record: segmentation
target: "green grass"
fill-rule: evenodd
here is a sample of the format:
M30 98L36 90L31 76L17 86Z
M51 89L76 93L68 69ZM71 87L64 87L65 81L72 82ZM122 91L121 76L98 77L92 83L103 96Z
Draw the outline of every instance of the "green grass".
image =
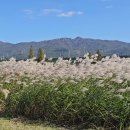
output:
M4 83L2 78L0 82L2 85L0 88L9 90L10 94L7 100L4 100L3 95L0 95L0 100L1 98L2 103L0 103L0 108L4 108L6 116L13 118L18 118L16 117L22 116L32 120L41 120L44 122L50 122L50 123L62 126L67 126L68 128L83 129L88 129L90 128L97 129L102 126L105 129L122 130L128 128L130 125L130 92L120 93L116 92L121 88L126 88L130 86L130 81L124 81L123 83L119 84L108 79L104 80L100 79L87 79L80 81L73 81L70 79L66 79L63 83L63 79L54 80L52 79L48 81L40 81L33 84L29 84L34 80L26 77L21 78L17 79L22 82L26 82L26 86L23 84L17 84L17 80L13 80L8 83ZM7 122L10 120L5 120L3 121Z
M130 99L129 92L123 93L117 93L117 90L121 88L125 88L129 86L129 83L125 81L121 84L116 83L109 80L103 80L102 83L99 83L100 79L88 79L90 80L85 80L77 82L78 83L73 83L68 80L67 83L64 83L60 80L54 83L43 82L42 84L36 84L26 87L21 88L23 89L17 89L12 92L9 97L6 104L6 113L12 117L23 116L27 117L27 118L35 120L39 119L60 125L65 125L69 127L74 127L77 129L104 127L106 129L114 129L121 130L127 128L130 124Z
M16 119L12 120L14 119L10 120L9 120L2 118L0 118L0 130L64 130L66 129L56 127L54 126L49 126L45 124L41 123L26 122L25 121L23 122L19 121Z

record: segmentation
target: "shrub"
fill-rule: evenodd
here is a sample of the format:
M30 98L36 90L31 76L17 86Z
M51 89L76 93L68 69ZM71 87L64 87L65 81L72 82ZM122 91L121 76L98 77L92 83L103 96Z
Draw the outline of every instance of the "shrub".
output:
M60 81L54 84L46 83L41 84L43 85L35 85L28 87L27 87L20 91L16 93L12 93L8 99L6 107L7 107L7 112L12 115L16 116L20 115L25 116L31 119L40 119L52 122L58 124L63 125L74 126L77 128L75 129L92 128L99 127L103 126L104 128L113 129L123 129L128 125L130 124L130 99L128 95L128 93L124 94L116 94L116 91L119 85L119 84L115 83L115 86L112 86L112 82L107 81L104 81L104 86L97 85L98 81L97 79L91 79L89 80L85 80L77 83L77 82L73 83L68 81L68 82L64 84ZM112 87L116 90L115 91L111 91L111 87Z

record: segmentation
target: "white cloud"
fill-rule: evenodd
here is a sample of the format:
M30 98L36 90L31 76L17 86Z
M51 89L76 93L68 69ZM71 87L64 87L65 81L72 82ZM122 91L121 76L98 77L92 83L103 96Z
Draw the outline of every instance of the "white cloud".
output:
M67 12L62 12L57 15L57 16L62 17L70 17L78 15L82 15L84 13L80 11L69 11Z
M33 13L34 12L30 9L26 9L22 11L27 15L32 15Z
M53 14L57 13L55 14L62 12L62 10L58 9L43 9L41 15L47 15L51 13L55 13Z
M52 14L59 17L70 17L80 15L84 14L83 13L82 11L73 11L75 10L69 11L64 11L60 9L51 8L48 8L44 9L36 13L35 14L34 16L34 11L30 9L27 9L23 10L24 13L30 17L35 16L44 16Z

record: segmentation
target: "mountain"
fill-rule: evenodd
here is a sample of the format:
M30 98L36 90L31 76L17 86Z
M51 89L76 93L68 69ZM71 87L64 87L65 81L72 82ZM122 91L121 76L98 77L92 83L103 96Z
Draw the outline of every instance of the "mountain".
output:
M77 37L73 39L69 38L64 38L49 40L37 42L23 42L15 44L8 43L0 41L0 57L8 57L8 58L12 57L12 56L17 58L18 59L26 59L28 55L28 51L31 45L34 49L35 55L37 55L38 48L43 48L44 52L46 53L47 57L60 57L58 56L66 57L70 56L73 57L82 56L87 52L95 53L97 49L99 49L103 55L111 55L115 53L119 55L130 55L130 43L114 40L106 40L94 39Z

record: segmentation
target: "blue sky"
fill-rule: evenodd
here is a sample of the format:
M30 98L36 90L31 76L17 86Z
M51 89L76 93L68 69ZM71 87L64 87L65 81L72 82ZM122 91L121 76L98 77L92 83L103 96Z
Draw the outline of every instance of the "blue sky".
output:
M130 42L130 0L0 0L0 41L6 41L15 43L19 42L30 41L40 41L44 40L64 37L68 37L73 38L78 36L88 38L96 38L103 39L120 40Z

